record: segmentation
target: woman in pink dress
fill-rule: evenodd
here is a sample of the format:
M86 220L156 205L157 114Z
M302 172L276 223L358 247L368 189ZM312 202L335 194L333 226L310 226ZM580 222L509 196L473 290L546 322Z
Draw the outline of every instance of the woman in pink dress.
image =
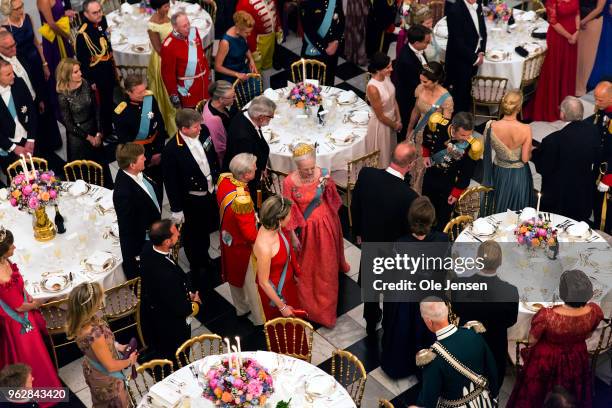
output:
M301 271L299 297L302 305L309 315L308 319L332 328L336 321L336 309L338 297L338 271L348 272L350 268L344 257L344 247L342 231L338 211L342 205L342 201L337 191L334 181L330 178L328 169L322 169L316 166L316 155L314 146L300 143L294 150L293 155L297 170L292 172L284 179L283 194L295 203L292 207L290 220L286 228L292 231L291 240L294 247L299 248L298 259Z
M42 336L47 334L45 321L38 309L42 302L35 300L25 291L23 279L16 265L9 260L15 250L13 234L9 231L0 226L0 367L16 363L23 363L28 365L32 368L33 384L34 388L43 387L61 387L56 370L50 358L44 343ZM51 403L40 403L40 407L47 407L55 405Z

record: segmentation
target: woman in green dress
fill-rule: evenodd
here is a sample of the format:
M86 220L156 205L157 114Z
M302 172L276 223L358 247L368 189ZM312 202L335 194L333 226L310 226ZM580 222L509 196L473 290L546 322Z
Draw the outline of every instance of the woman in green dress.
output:
M177 131L175 120L176 111L170 102L169 97L161 76L161 62L160 53L163 42L168 35L172 32L172 27L170 19L168 15L170 7L169 0L150 0L150 6L157 11L151 17L148 24L148 33L153 50L150 58L147 75L148 79L148 87L153 93L157 101L164 120L165 126L169 136L171 137L175 135Z

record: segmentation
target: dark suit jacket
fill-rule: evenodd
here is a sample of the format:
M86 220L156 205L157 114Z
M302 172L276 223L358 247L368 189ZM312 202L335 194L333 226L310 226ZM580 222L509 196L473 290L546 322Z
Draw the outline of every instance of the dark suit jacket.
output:
M593 166L597 167L599 155L599 136L597 128L591 122L581 121L575 121L568 124L562 129L552 133L543 139L539 147L533 151L532 159L538 172L542 175L542 196L541 209L566 216L579 221L588 221L593 207ZM571 166L566 165L571 162Z
M228 172L231 159L238 154L246 152L253 154L257 157L257 172L255 180L259 180L261 174L266 168L268 161L270 149L268 144L255 127L246 116L246 112L243 111L232 118L228 131L227 147L224 159L224 170Z
M393 242L408 232L407 213L412 201L419 196L405 181L381 169L365 167L359 172L358 179L352 194L352 203L351 208L355 235L360 236L364 242Z
M113 192L113 203L116 211L120 237L120 242L125 271L129 278L139 275L135 259L141 252L145 242L146 234L153 222L161 218L161 214L153 201L147 193L131 178L122 170L119 170L115 180L115 186ZM161 191L156 191L158 199L158 205L162 208L159 199L161 196ZM147 178L147 179L155 188L155 182Z
M394 80L396 92L396 99L398 103L402 122L402 135L405 135L411 113L415 104L416 99L414 95L416 87L420 84L420 74L422 70L422 65L418 57L410 48L407 43L403 48L397 60L394 70Z
M455 80L470 80L477 68L473 65L477 59L478 53L486 50L487 35L485 22L482 11L482 6L480 3L477 11L479 27L478 32L474 25L470 14L463 0L458 0L447 9L448 41L446 56L447 78L451 84ZM481 42L477 51L479 36L480 31Z
M11 92L17 114L17 118L26 131L28 139L36 139L38 118L37 109L25 82L21 78L15 77L14 83L11 87ZM0 149L7 151L11 148L13 142L8 139L15 135L15 122L12 117L4 100L0 97Z
M328 8L329 0L306 0L299 2L299 11L304 33L321 54L326 55L325 50L330 42L337 41L343 43L345 27L345 19L342 7L342 0L336 0L334 15L338 18L333 18L329 29L324 36L320 36L318 32ZM305 51L308 43L304 39L301 54L305 56Z
M166 145L162 153L162 167L164 184L172 212L178 212L183 211L184 205L184 200L190 191L199 191L203 192L208 190L208 182L186 144L181 136L178 132ZM203 125L199 140L204 147L210 170L213 184L217 181L219 174L219 167L216 153L207 128Z

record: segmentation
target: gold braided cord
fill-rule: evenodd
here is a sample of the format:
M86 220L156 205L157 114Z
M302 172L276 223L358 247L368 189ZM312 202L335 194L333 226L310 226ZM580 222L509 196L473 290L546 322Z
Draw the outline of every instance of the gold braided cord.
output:
M90 67L97 65L101 61L103 57L107 55L108 49L108 44L105 38L103 37L100 38L100 48L96 47L96 46L91 39L87 33L83 32L82 34L89 51L91 55L95 58L95 62L91 63L90 61Z

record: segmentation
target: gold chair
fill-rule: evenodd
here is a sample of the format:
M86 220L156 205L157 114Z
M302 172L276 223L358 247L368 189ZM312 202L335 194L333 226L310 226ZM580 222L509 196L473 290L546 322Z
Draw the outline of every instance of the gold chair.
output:
M121 65L117 65L116 68L119 73L119 82L121 87L124 88L124 81L127 76L131 75L135 75L140 77L147 81L147 66L135 66Z
M180 368L189 364L195 361L211 355L223 354L223 341L220 335L212 334L202 334L202 335L194 337L184 342L176 351L176 359Z
M113 333L118 333L132 327L136 326L141 346L146 348L146 344L143 335L141 325L141 315L140 311L141 299L141 278L137 277L105 291L106 302L103 310L105 318L109 324L122 319L133 317L134 322L121 327L113 331Z
M264 325L264 330L268 351L286 355L306 361L311 362L314 331L313 326L309 323L298 318L291 318L280 317L267 321Z
M218 8L216 2L213 0L200 0L199 2L201 7L210 15L212 19L213 25L216 23L217 10Z
M458 199L454 210L456 215L470 215L474 219L487 216L495 212L493 208L489 214L488 208L490 195L494 188L481 185L479 186L471 187L465 190ZM484 204L485 212L481 214L481 201L484 200Z
M282 195L282 188L284 179L289 175L284 172L278 170L274 170L268 166L267 171L267 177L263 181L263 187L267 195L273 195L271 194Z
M67 340L66 335L67 312L68 306L68 298L57 300L43 304L40 308L40 312L45 320L53 355L54 362L57 370L59 368L58 359L56 350L61 347L74 343L74 340ZM56 344L57 338L58 337L63 340Z
M453 242L460 234L467 225L473 223L473 217L469 215L461 215L452 219L448 222L444 228L443 232L449 235L449 241Z
M304 80L303 76L304 70L303 64L305 64L306 70L305 68L307 79L318 80L320 86L325 85L326 75L326 64L317 60L313 59L304 59L303 61L299 60L291 64L291 71L292 81L295 83L303 82Z
M515 340L515 375L517 375L522 371L523 367L523 365L521 355L521 350L529 348L529 341L526 339L523 339L519 340Z
M24 171L21 160L17 160L11 164L7 168L8 178L10 183L15 176ZM32 161L36 170L41 171L48 171L48 164L47 160L42 158L36 157L32 157ZM26 159L28 168L30 166L30 158Z
M263 92L263 82L262 78L260 74L247 74L248 78L245 82L238 79L233 83L233 87L235 91L236 95L236 101L237 105L240 110L244 108L251 100L257 96L261 95Z
M394 408L394 405L389 401L385 399L379 399L378 408Z
M541 70L543 64L546 56L546 51L536 54L525 59L523 66L520 90L523 94L523 104L525 104L531 96L535 93ZM522 118L522 108L520 113Z
M347 162L347 170L346 177L342 172L338 172L334 177L334 181L336 182L337 188L346 193L346 197L349 219L349 226L352 227L352 216L351 209L352 191L355 186L359 172L364 167L378 167L379 161L380 151L376 150L363 156Z
M501 115L500 105L507 88L508 79L504 78L480 76L476 76L472 78L471 94L472 98L472 112L474 116L498 119ZM481 114L476 111L477 107L483 107L488 110L487 114ZM490 112L490 108L496 108L497 114L491 114Z
M83 24L82 20L81 15L80 13L75 13L75 15L70 20L70 35L72 43L73 49L75 52L76 50L76 39L78 35L78 31L82 25Z
M86 160L75 160L65 165L64 170L66 181L75 181L80 179L90 184L94 184L102 187L104 182L103 170L102 166L94 161Z
M432 0L427 3L427 5L430 9L432 14L433 22L433 26L435 26L439 20L443 18L445 15L445 1L443 0Z
M207 101L207 99L203 99L197 103L195 108L201 115L203 112L203 110L205 105Z
M331 374L347 391L355 403L360 408L367 379L367 375L364 367L361 361L351 353L347 351L337 349L332 354L332 361Z
M180 249L182 245L182 235L181 235L174 246L172 248L171 252L171 256L173 260L177 265L179 261L179 257ZM180 224L176 226L176 227L180 234L182 232L183 224L183 223Z
M541 17L542 16L546 13L546 8L543 2L539 0L531 0L521 3L521 9L524 11L535 11L536 14Z
M172 361L164 359L154 359L137 367L136 371L139 374L137 378L129 378L128 387L130 398L134 406L137 406L138 402L147 394L151 386L158 382L163 380L166 376L172 374L174 370L174 366Z
M601 329L601 334L597 346L594 350L589 350L589 354L591 355L591 368L593 372L593 376L597 365L597 361L600 355L606 353L612 349L612 318L608 319L603 319L604 325Z

